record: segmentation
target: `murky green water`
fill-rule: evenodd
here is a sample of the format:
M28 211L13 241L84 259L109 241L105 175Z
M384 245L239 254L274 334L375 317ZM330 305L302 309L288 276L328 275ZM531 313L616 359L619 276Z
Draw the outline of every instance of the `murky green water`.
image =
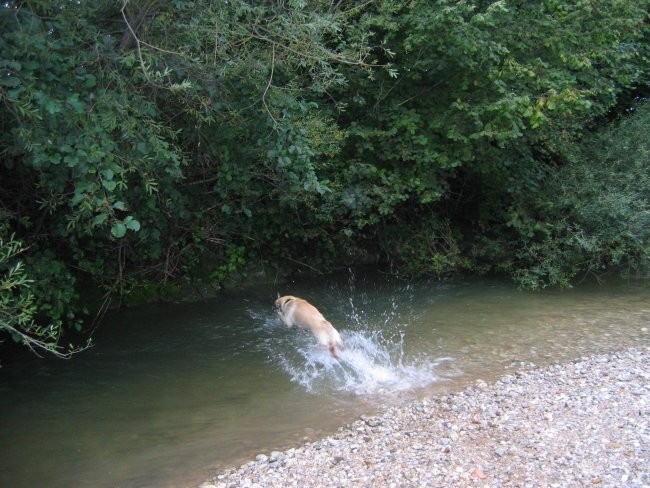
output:
M95 347L69 361L14 359L0 367L0 486L101 487L196 486L217 467L242 462L260 452L281 449L328 433L364 412L371 413L383 405L402 402L415 396L457 389L479 377L489 379L520 366L522 360L541 364L627 346L650 345L650 289L646 283L581 286L573 290L536 293L521 292L506 283L480 281L410 284L388 281L385 276L348 274L288 285L264 287L224 296L203 303L153 306L114 314L97 330ZM278 293L302 296L313 302L340 331L347 346L339 364L317 348L310 334L282 327L271 306Z

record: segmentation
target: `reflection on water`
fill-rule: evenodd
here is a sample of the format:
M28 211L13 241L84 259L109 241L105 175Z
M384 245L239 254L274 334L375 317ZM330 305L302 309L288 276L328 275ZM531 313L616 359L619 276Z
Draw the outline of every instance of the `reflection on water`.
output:
M331 432L354 417L415 396L457 389L479 377L490 379L530 361L540 364L626 346L647 344L650 315L649 286L640 283L581 287L573 290L526 293L496 281L406 284L388 281L385 276L346 274L302 283L249 290L197 304L161 305L116 313L101 326L95 338L97 346L69 361L37 360L31 357L7 360L0 371L0 486L42 485L45 479L48 486L192 486L207 478L213 468L242 461L264 451L277 450ZM282 326L271 307L278 293L291 293L311 300L339 330L346 345L339 362L318 347L310 333Z

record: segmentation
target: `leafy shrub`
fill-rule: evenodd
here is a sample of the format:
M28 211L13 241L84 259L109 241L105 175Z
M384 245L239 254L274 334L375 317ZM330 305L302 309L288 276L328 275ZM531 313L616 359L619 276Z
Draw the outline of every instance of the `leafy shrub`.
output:
M431 215L416 223L407 224L403 221L392 226L386 226L383 230L381 240L381 250L387 256L392 269L396 274L409 278L432 276L439 278L444 278L470 268L471 264L468 258L461 252L462 237L458 232L454 231L449 221Z
M625 274L644 273L650 268L650 143L647 136L650 130L650 102L637 106L617 122L586 136L564 153L565 163L562 167L544 167L537 175L536 180L539 184L533 192L515 194L500 215L507 214L502 225L494 224L500 235L492 233L490 238L480 240L474 251L479 258L487 256L492 263L500 263L500 269L511 274L520 285L530 288L558 285L569 286L579 276L590 274L597 276L611 269L617 269Z
M36 353L48 352L60 357L67 357L81 349L73 346L66 348L60 344L64 320L68 323L80 324L73 314L76 296L68 296L75 288L68 283L42 280L43 276L37 269L33 274L28 274L29 267L22 258L25 251L24 245L12 235L6 237L3 231L0 235L0 332L7 334L15 341L24 345ZM63 273L52 265L56 262L43 257L39 263L47 269L46 273L58 281L64 276L73 279L69 274ZM0 226L0 230L6 230L6 226ZM38 276L38 281L32 278Z
M20 267L8 261L7 305L60 333L66 323L75 328L90 296L145 297L174 292L196 282L225 282L254 268L329 270L337 266L386 259L399 274L445 274L461 269L507 271L524 284L565 284L582 270L616 265L635 269L647 261L647 213L641 189L646 164L620 155L572 153L566 145L604 114L650 74L649 0L540 1L438 1L228 1L64 2L11 0L0 3L0 218L5 242L23 242ZM603 160L595 168L589 158Z

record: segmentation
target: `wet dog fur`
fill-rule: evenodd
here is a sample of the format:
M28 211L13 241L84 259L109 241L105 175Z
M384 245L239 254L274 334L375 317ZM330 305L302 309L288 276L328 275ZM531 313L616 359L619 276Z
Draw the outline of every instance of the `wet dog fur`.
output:
M343 348L343 344L340 336L338 332L329 321L327 321L317 308L304 299L289 295L278 298L275 302L278 315L285 325L290 328L294 325L307 330L310 330L316 338L320 346L329 350L332 356L338 359L337 348Z

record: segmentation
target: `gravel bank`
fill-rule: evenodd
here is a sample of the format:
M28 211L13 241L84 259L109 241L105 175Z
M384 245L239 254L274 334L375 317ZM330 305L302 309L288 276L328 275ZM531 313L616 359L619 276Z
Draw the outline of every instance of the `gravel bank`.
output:
M526 364L517 372L489 385L481 381L457 393L429 398L407 406L389 409L379 416L364 417L332 436L288 451L262 454L244 466L216 474L212 480L202 484L200 488L229 487L337 487L464 487L468 486L559 487L650 487L650 348L638 348L576 360L571 363L540 368Z

